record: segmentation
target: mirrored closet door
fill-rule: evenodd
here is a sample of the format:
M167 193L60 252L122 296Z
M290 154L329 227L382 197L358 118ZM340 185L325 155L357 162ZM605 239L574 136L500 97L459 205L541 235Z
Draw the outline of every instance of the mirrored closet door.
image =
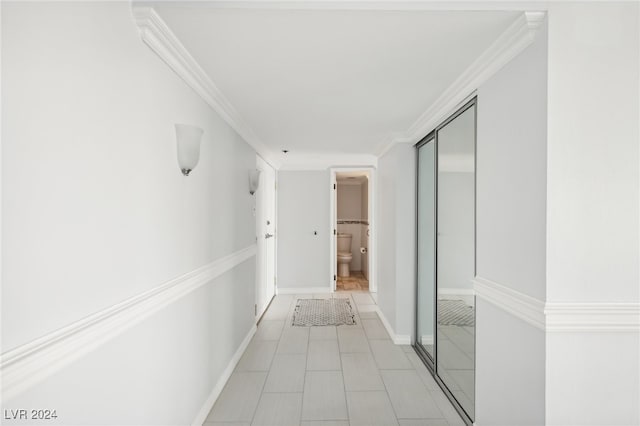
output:
M438 382L466 421L471 424L475 416L475 298L472 281L475 275L475 167L476 105L474 99L456 112L417 145L418 170L417 183L417 270L416 349L430 368Z
M436 178L435 169L436 163L435 140L433 136L418 147L418 204L417 227L418 231L417 294L418 307L417 311L416 343L432 364L435 358L434 346L435 336L435 307L433 302L435 294L435 271L436 227L435 219L436 215Z

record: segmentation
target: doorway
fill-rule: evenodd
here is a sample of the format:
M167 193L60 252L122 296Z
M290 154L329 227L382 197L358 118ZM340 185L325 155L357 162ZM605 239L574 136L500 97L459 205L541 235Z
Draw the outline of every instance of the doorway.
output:
M374 194L374 170L370 168L331 169L331 226L330 231L331 237L330 270L334 291L375 292L375 263L373 198Z
M255 312L256 318L260 318L267 308L275 294L276 260L275 256L276 250L276 227L275 223L276 215L276 176L274 168L260 157L256 155L256 169L260 172L258 189L255 193L256 199L255 215L256 219L257 264L256 269L256 293Z

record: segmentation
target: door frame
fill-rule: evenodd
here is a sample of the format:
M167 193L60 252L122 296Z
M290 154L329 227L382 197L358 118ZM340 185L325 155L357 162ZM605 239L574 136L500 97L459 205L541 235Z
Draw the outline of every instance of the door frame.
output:
M377 230L375 225L376 213L376 168L372 166L363 166L361 167L331 167L329 170L329 189L328 193L329 199L329 230L330 239L329 276L332 292L336 292L337 276L337 199L334 191L338 191L333 186L336 181L336 174L339 172L351 172L364 171L368 172L368 220L369 224L368 269L369 292L377 292Z

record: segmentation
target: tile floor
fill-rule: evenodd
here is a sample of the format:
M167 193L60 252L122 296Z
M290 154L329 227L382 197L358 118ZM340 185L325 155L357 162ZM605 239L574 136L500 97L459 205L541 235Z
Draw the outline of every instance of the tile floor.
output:
M337 277L337 282L336 287L337 291L369 291L369 284L363 273L359 271L352 271L349 277Z
M295 296L282 295L275 298L259 325L258 330L206 420L205 426L237 426L260 425L273 426L392 426L442 426L465 425L411 347L394 345L377 315L374 300L368 292L337 292L333 294ZM303 327L291 327L291 317L297 298L349 297L356 311L356 326Z

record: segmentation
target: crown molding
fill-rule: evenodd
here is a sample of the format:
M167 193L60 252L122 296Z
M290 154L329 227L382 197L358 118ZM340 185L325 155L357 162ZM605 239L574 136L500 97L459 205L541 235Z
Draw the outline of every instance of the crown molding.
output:
M132 12L133 21L138 28L142 40L181 78L230 126L266 161L276 168L280 165L274 153L261 141L257 137L251 129L242 119L234 107L221 92L165 22L153 8L148 6L132 5Z
M378 163L378 157L371 154L352 154L330 153L309 153L301 154L287 153L285 159L281 160L279 169L288 171L299 170L326 170L333 167L352 167L356 168L371 167L376 168Z
M263 10L340 10L403 11L501 11L505 10L520 11L525 11L534 7L547 7L544 3L540 4L539 0L492 1L430 0L196 0L192 3L215 9L240 9ZM180 1L173 0L167 3L180 4Z
M474 61L436 100L411 126L404 134L394 137L385 145L380 148L377 153L379 157L387 153L395 144L404 143L417 143L458 108L475 95L477 88L533 42L537 31L546 17L546 11L525 11L499 36L497 40Z
M152 289L82 319L74 323L4 353L0 358L0 373L2 381L3 400L11 399L74 361L87 354L139 323L151 315L171 304L256 255L258 247L254 244L167 282Z
M289 156L285 158L269 149L255 134L167 25L152 7L133 4L132 9L133 20L140 32L141 39L209 105L262 157L276 169L293 170L320 170L336 165L377 165L377 159L387 153L397 143L416 143L467 99L475 95L474 90L531 43L546 15L545 11L524 11L478 59L472 63L412 125L405 133L391 137L389 142L381 144L374 155L351 155L351 162L340 154L329 155L325 154L302 156L294 160ZM206 4L210 7L221 8L262 9L392 10L503 10L510 7L474 7L472 2L455 4L444 2L418 1L414 2L380 2L364 1L360 2L268 1L215 1ZM319 159L319 155L332 158ZM521 5L512 9L521 10Z

